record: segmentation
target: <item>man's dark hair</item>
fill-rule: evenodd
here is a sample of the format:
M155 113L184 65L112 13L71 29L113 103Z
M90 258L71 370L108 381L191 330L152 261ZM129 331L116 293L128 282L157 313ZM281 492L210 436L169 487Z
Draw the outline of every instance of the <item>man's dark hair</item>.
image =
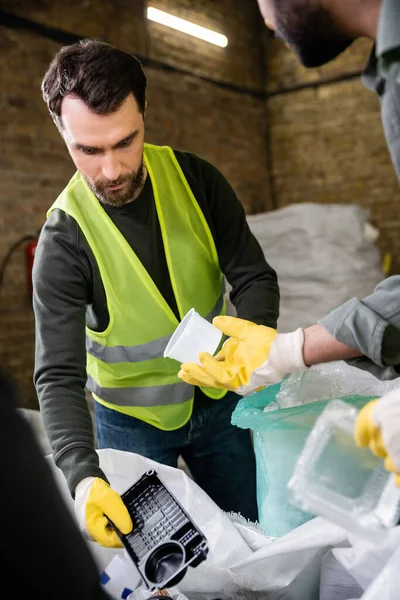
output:
M85 39L77 43L68 46L62 47L54 57L43 79L41 87L43 98L55 123L60 130L62 129L61 112L61 104L64 97L71 94L81 99L94 114L106 115L117 111L131 92L135 98L140 112L144 115L145 103L146 77L142 69L140 61L131 54L104 42L91 39Z

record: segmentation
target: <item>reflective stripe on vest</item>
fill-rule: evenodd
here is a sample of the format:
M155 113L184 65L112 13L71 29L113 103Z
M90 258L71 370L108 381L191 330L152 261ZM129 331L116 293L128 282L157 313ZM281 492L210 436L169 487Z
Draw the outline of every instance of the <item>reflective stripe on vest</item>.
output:
M184 403L192 399L193 395L193 387L184 383L179 383L154 387L116 388L106 388L99 386L91 376L88 376L87 383L87 388L93 393L106 402L120 406L132 406L132 396L135 395L135 406L150 407L160 405L160 399L162 399L162 405L168 405Z
M162 357L165 349L173 334L143 344L132 346L119 346L107 347L98 343L88 336L86 338L86 349L87 353L102 361L109 363L130 362L135 363ZM221 314L223 307L224 299L222 295L218 300L216 305L206 318L211 323L213 318ZM97 386L97 392L91 388L89 389L107 401L99 386ZM114 398L114 403L119 405L126 403L121 403Z

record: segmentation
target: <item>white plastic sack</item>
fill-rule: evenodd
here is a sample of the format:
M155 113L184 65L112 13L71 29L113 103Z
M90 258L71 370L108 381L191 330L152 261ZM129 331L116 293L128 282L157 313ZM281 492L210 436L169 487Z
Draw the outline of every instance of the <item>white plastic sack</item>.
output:
M302 599L317 600L319 596L320 563L322 555L345 540L345 531L319 518L314 519L288 534L278 539L271 538L262 534L256 526L245 522L239 517L231 517L219 509L201 488L181 470L159 464L135 454L115 450L105 449L98 451L101 466L115 489L122 493L147 470L154 468L206 536L210 550L207 560L196 568L189 568L186 577L179 583L179 590L193 600L213 600L218 597L224 600L297 600ZM107 566L115 555L124 554L124 550L106 549L92 542L87 543L99 567L99 573ZM62 474L48 457L58 485L73 515L73 503Z
M363 595L363 590L349 572L345 570L343 566L337 561L331 550L322 558L321 567L320 594L320 600L340 600L359 599Z
M268 262L277 272L281 295L280 312L278 327L281 332L286 332L311 325L334 309L353 297L364 297L370 294L378 283L384 279L381 256L370 234L372 228L368 221L369 215L366 210L356 205L300 203L264 213L248 216L247 221L251 230L259 242ZM229 306L229 314L234 314L233 306Z
M321 565L321 581L320 600L398 600L400 596L400 527L397 527L387 535L383 534L380 542L372 544L350 535L348 541L342 547L329 550L322 560Z
M400 525L395 528L382 534L381 539L373 542L369 542L352 535L348 536L349 548L338 548L332 549L332 553L337 560L346 570L359 584L363 590L367 590L383 571L388 562L400 547ZM398 591L400 592L400 571L398 571L397 576ZM381 598L387 600L386 596L382 594Z
M398 548L388 561L383 569L370 586L362 597L362 600L398 600L400 596L400 548Z

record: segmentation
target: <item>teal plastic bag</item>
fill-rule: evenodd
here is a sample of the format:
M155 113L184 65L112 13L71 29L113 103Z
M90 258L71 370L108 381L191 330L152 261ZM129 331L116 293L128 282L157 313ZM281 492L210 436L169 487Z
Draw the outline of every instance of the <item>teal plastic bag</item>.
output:
M280 409L264 412L266 405L274 401L281 387L280 383L265 388L261 391L239 401L231 420L232 424L244 429L251 429L253 432L257 471L257 497L260 526L265 534L276 537L280 537L311 519L312 515L301 510L290 503L287 485L292 475L297 460L316 420L331 399L319 401L290 408ZM360 409L377 396L342 396L340 399Z

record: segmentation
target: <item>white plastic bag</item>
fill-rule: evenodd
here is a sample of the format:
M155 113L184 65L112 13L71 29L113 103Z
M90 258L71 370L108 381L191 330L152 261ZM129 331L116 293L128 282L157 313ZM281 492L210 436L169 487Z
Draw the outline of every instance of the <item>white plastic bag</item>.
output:
M344 568L337 560L330 550L322 559L321 569L320 590L320 600L345 600L362 598L363 590L352 576Z
M362 597L362 600L398 600L400 596L400 548L395 552L387 562L385 566L378 575Z
M312 325L331 311L353 297L363 298L371 293L377 284L384 279L381 256L371 232L368 211L356 205L340 204L322 204L303 202L264 213L249 215L247 219L250 229L259 242L268 262L278 272L281 301L278 328L280 332L289 332L301 327Z
M381 539L373 542L369 542L355 536L349 534L349 547L332 549L332 553L338 561L354 578L365 591L377 578L383 571L385 566L400 546L400 526L397 527L382 534ZM400 570L398 573L400 592ZM382 595L382 599L387 600L386 596Z
M275 598L281 600L318 599L319 592L320 563L322 555L345 540L345 531L321 519L315 519L277 540L261 533L257 525L245 522L242 518L229 515L220 510L201 488L181 470L159 464L133 453L106 449L98 451L101 466L115 489L122 493L147 470L154 468L207 538L210 550L206 561L196 568L189 568L185 577L179 584L180 591L192 600L213 600L218 597L224 600L271 600ZM125 551L105 548L91 542L87 542L99 568L99 573L108 565L114 555ZM49 459L50 464L62 493L73 512L73 503L62 474Z
M398 600L400 596L400 526L383 535L380 541L370 543L351 535L343 546L335 548L329 551L322 561L321 584L321 600L345 600L349 599L374 600ZM332 590L329 590L329 579L332 580ZM336 571L332 578L332 570Z

